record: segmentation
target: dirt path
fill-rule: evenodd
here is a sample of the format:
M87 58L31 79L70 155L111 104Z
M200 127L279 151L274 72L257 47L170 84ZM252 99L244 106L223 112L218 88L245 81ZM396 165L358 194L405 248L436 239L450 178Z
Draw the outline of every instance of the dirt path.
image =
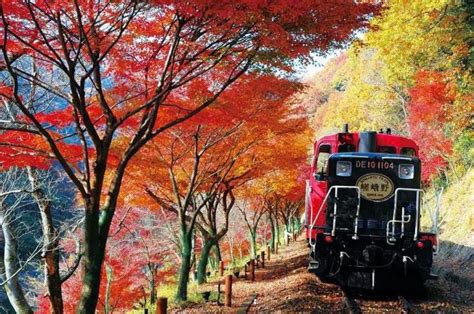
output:
M289 246L281 249L278 255L272 255L270 261L266 261L264 269L260 268L256 270L256 278L255 282L239 278L233 285L232 307L217 306L215 302L206 304L194 305L178 312L194 313L201 312L217 312L222 313L235 312L255 293L257 297L249 312L283 311L287 312L336 311L341 309L340 299L342 295L338 287L322 283L313 275L307 272L308 256L308 250L305 239L301 237ZM217 291L217 284L212 284L213 290Z
M344 308L342 290L337 285L322 283L318 278L307 271L308 257L308 250L305 239L301 236L297 241L286 247L277 255L272 255L270 261L267 261L264 269L260 268L256 271L256 281L252 282L241 278L234 282L233 289L232 307L217 306L215 302L211 302L204 304L195 304L183 310L174 310L175 313L224 313L237 312L255 293L257 296L255 301L250 308L250 312L317 312L342 312ZM439 311L472 312L474 308L472 294L472 288L457 292L452 290L453 285L443 280L428 285L428 293L426 297L410 299L411 310L424 312ZM362 312L402 312L403 307L398 306L399 302L377 298L373 299L364 297L360 305ZM209 288L217 292L217 284L209 283Z

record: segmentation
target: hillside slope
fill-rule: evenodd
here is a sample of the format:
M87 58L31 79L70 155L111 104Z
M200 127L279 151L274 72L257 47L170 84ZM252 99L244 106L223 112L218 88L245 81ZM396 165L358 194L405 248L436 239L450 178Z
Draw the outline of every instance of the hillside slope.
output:
M437 264L442 272L447 272L454 273L458 276L466 277L466 279L472 282L474 281L474 274L471 272L474 267L474 192L474 169L471 169L456 182L446 188L441 198L439 223L440 241L440 251L436 259Z

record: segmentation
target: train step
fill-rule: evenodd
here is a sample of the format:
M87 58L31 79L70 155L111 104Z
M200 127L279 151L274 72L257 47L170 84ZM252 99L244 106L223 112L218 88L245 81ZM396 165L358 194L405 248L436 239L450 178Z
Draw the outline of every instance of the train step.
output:
M317 261L310 261L308 267L308 271L315 271L319 269L320 267L320 263Z
M439 279L439 275L438 275L434 273L430 273L428 277L429 280L437 280Z

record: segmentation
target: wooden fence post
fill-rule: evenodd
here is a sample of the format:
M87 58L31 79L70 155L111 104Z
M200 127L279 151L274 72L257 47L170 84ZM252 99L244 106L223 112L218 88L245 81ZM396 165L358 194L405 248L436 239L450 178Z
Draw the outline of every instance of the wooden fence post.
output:
M218 306L223 305L220 302L220 296L222 291L221 290L221 281L219 281L218 284L217 300L217 304Z
M166 314L167 312L167 298L163 297L159 297L157 300L156 310L156 314Z
M225 306L230 307L231 307L232 301L232 275L227 275L225 278Z
M250 265L250 275L251 281L255 281L255 261L256 260L252 259Z
M263 252L265 251L261 252L261 256L262 260L261 261L262 268L265 268L265 252Z
M268 262L270 259L270 253L271 249L270 246L267 246L266 250L267 250L266 255Z
M223 276L224 275L224 271L225 267L224 266L224 261L220 261L220 276Z

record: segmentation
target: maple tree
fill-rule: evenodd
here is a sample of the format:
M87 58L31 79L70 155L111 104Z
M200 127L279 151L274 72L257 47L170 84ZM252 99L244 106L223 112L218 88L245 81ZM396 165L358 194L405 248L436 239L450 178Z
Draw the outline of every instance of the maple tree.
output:
M153 202L178 216L180 233L179 249L181 253L181 268L177 294L177 299L186 299L192 255L192 240L196 231L200 232L202 243L197 267L197 281L202 284L205 280L210 251L214 246L219 259L219 243L229 229L229 216L235 202L234 190L264 172L276 158L274 150L268 149L280 140L281 135L289 132L293 135L301 130L297 123L283 120L291 113L290 107L283 105L297 89L298 84L268 75L247 75L222 95L213 108L166 133L149 144L136 156L134 165L130 169L131 176L146 193ZM144 172L142 166L146 162L154 166Z
M232 222L231 226L225 236L225 241L221 247L228 253L228 259L232 265L236 265L239 260L243 260L244 256L248 254L249 250L249 244L248 240L246 236L246 226L244 220L242 216L238 210L234 210L230 213L229 218Z
M109 248L106 255L101 275L104 283L99 291L98 310L105 313L110 313L116 311L125 311L140 303L144 305L156 303L157 289L161 283L165 283L176 270L173 266L175 260L170 252L172 251L172 243L166 239L168 231L166 224L171 218L161 211L153 212L147 208L133 207L118 207L117 212L119 219L113 221L109 238ZM81 284L82 269L75 271L71 276L62 286L64 301L64 310L67 314L77 310L77 302L80 297L80 290L76 288ZM63 240L62 250L71 253L70 257L61 263L62 268L68 268L63 264L73 263L72 253L77 250L75 242L71 238ZM38 313L51 313L51 306L45 296L39 300ZM124 263L124 257L128 259Z
M262 173L246 184L239 193L239 197L243 201L238 207L244 218L248 229L252 255L256 256L257 236L261 220L267 214L271 227L271 239L270 244L273 251L280 234L280 222L285 223L282 219L282 210L278 203L284 197L291 203L298 203L303 197L304 176L307 172L304 165L307 161L307 151L311 136L307 120L301 113L295 113L284 121L284 127L279 135L267 143L268 150L262 149L264 162L260 166Z
M0 252L0 267L2 288L4 289L12 307L16 312L33 313L25 295L24 288L21 284L19 273L27 263L22 259L19 249L20 235L25 234L31 235L35 232L30 228L22 230L14 221L20 219L22 213L21 209L28 195L23 183L24 179L24 172L16 168L13 168L0 174L0 233L2 241L2 246ZM38 253L37 249L33 255Z
M410 99L408 106L409 110L408 122L410 126L412 136L417 138L417 142L420 147L420 154L424 164L422 176L426 182L433 175L439 173L439 170L445 167L448 162L447 156L452 155L453 140L447 137L444 131L444 126L447 120L447 107L453 103L454 97L450 94L446 84L443 79L441 73L433 72L421 71L417 74L415 86L409 91Z
M198 219L205 220L202 212L206 209L211 219L216 217L216 212L222 199L224 215L227 215L233 204L233 195L227 179L227 175L235 163L227 155L209 154L220 142L225 140L235 129L227 131L207 134L204 127L198 125L194 132L184 132L176 129L170 136L171 145L155 145L151 144L149 148L160 156L156 162L161 164L161 168L156 170L170 173L168 177L162 175L161 179L168 179L168 182L157 181L160 177L152 178L156 171L151 172L146 183L141 185L156 204L175 214L179 222L179 244L181 256L181 260L177 298L183 300L187 300L187 288L191 266L192 244L195 228L198 223ZM204 261L207 265L207 258L209 251L218 239L226 232L226 226L222 231L213 230L209 230L209 237L215 231L219 234L213 234L213 239L206 239L201 255L206 256ZM206 266L204 263L201 267L200 278ZM150 155L145 153L144 158L150 160ZM202 233L207 230L202 226Z
M74 185L84 207L84 245L82 289L79 310L92 311L96 308L108 235L117 204L125 171L132 157L148 142L166 130L188 119L213 103L225 90L254 64L264 67L277 67L288 71L291 58L307 56L312 49L327 49L338 45L351 36L354 28L364 26L374 6L370 4L302 1L298 2L279 1L272 3L249 1L214 1L185 2L152 1L148 2L126 1L118 3L87 0L76 1L9 1L0 3L2 68L6 74L0 89L2 97L14 109L14 116L1 124L2 155L13 164L24 165L34 162L36 166L46 167L46 159L55 159ZM111 157L110 151L119 133L128 133L131 139L120 154ZM186 104L186 96L197 92L201 95L200 103ZM24 88L26 83L35 88Z

